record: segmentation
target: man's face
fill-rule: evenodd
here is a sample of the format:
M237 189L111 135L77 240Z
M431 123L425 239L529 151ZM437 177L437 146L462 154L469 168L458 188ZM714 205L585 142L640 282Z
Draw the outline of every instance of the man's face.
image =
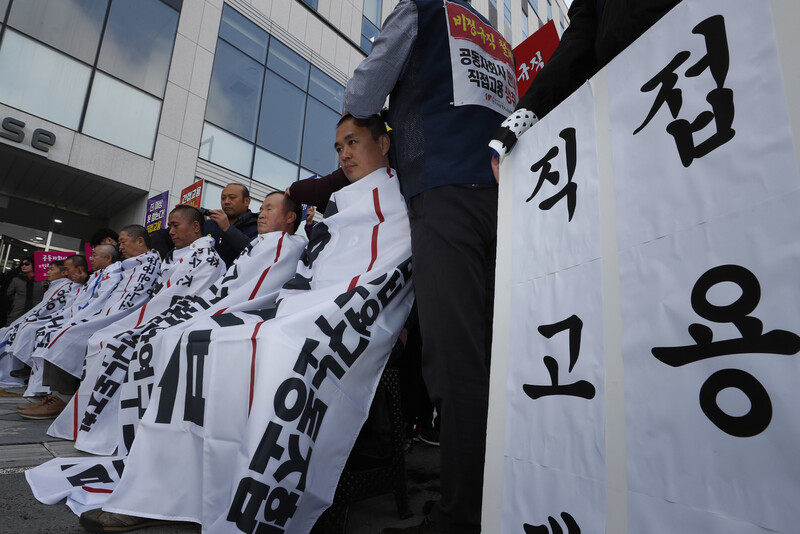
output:
M71 261L73 260L65 260L65 266L67 269L67 277L72 281L81 284L85 283L88 276L86 271L80 266L78 266Z
M221 194L221 205L222 209L230 220L234 220L246 212L249 206L250 200L249 196L246 199L243 195L243 190L241 186L235 185L228 185L223 190Z
M295 213L286 211L283 193L276 193L268 196L261 205L257 223L257 229L259 234L263 234L276 231L283 231L291 233L293 229L293 223L296 217Z
M143 239L135 239L125 231L121 231L119 235L119 252L123 259L127 259L135 257L148 251Z
M111 264L111 256L103 252L103 247L111 245L97 245L99 246L94 248L90 257L90 261L92 266L94 270L99 270L104 269Z
M195 222L190 223L188 219L183 216L180 212L174 212L169 215L168 220L169 234L174 244L177 249L183 248L190 245L200 236L199 224Z
M389 149L389 139L387 135L381 135L377 141L373 139L369 130L364 127L357 126L353 120L346 120L337 128L336 139L334 147L338 154L340 164L346 176L350 182L354 182L364 177L378 169L388 165L387 156Z
M60 279L66 276L66 270L62 270L62 268L54 264L50 264L48 268L47 275L47 280L50 282Z

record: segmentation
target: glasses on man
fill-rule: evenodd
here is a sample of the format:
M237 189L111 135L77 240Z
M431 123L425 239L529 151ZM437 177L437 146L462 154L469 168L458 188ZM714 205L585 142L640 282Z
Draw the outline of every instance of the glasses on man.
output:
M32 265L28 262L22 262L21 265L24 266L29 266Z

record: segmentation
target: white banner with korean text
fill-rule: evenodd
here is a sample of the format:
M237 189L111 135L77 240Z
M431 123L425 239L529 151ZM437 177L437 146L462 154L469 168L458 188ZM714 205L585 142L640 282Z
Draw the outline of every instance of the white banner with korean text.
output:
M798 131L800 103L796 74L786 74L787 51L798 48L798 39L779 19L800 14L800 8L779 2L731 0L684 0L603 70L524 135L501 170L500 219L498 250L497 296L483 531L539 533L794 533L800 523L800 509L795 505L800 471L793 452L800 439L800 392L795 384L800 377L800 247L800 177L794 131Z

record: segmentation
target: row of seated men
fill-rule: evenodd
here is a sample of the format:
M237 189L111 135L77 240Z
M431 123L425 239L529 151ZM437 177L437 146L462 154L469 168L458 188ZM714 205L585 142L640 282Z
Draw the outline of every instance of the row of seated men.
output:
M196 209L180 205L169 214L169 234L176 247L162 262L148 249L147 235L140 226L128 226L120 231L121 262L114 262L113 250L98 246L92 261L98 268L92 277L65 282L63 303L53 296L4 333L6 353L33 366L28 395L48 388L53 393L38 403L19 408L22 417L36 417L63 411L50 428L49 434L76 440L76 448L98 454L128 454L134 437L133 433L118 435L93 431L112 419L112 426L122 426L111 404L119 403L119 390L157 358L168 359L170 355L157 343L196 318L245 310L263 310L273 306L272 317L300 313L315 301L336 302L335 313L344 313L340 299L360 288L359 278L376 288L386 283L381 299L403 295L398 315L371 337L385 345L399 333L411 307L411 291L400 292L395 277L380 273L387 266L407 278L410 249L407 215L395 174L388 164L389 139L382 119L358 120L345 115L337 128L336 146L345 180L330 186L315 203L327 204L326 225L320 225L306 250L307 239L294 235L299 225L301 193L272 193L265 199L258 217L258 237L249 243L227 270L215 248L226 232L215 238L204 234L202 216ZM126 531L153 524L152 520L96 510L82 514L81 525L94 532ZM358 191L358 204L366 206L361 215L345 209L347 196L327 203L331 194L366 177L367 189ZM155 517L175 516L150 510L147 502L132 509L144 516L151 511ZM73 381L67 388L53 376L54 372L68 375ZM301 294L317 288L322 288L311 301ZM70 265L81 261L75 256L68 261L68 271L81 270ZM386 264L380 263L382 250L388 250ZM77 376L82 376L78 393L74 395ZM35 495L45 503L30 476ZM253 352L259 326L253 334ZM372 327L367 321L358 330ZM333 223L337 216L346 223ZM354 421L355 434L361 424ZM266 312L260 320L271 319ZM135 478L127 484L136 486Z
M49 419L58 416L77 389L87 353L97 350L103 339L142 323L184 296L199 294L208 289L225 271L225 264L214 247L221 240L204 234L204 216L191 206L178 206L169 214L168 229L174 247L162 261L158 253L151 249L150 236L142 225L129 225L120 230L118 249L109 243L95 246L90 259L94 271L89 275L86 259L78 254L63 261L63 279L55 266L51 270L52 281L42 302L1 331L3 356L0 374L28 364L32 369L25 396L42 396L38 403L20 405L18 413L26 419ZM281 193L273 193L264 201L257 225L258 233L285 232L293 234L299 222L299 207ZM280 212L280 218L272 212Z

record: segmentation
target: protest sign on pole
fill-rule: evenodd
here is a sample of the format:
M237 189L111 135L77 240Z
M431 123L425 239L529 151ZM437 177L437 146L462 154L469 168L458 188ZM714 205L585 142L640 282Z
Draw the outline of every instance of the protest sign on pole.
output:
M201 206L203 187L204 181L201 179L188 186L181 191L180 200L179 204L191 205L196 208L200 208Z
M496 307L482 530L489 532L675 533L680 532L791 533L800 521L800 511L794 503L800 471L792 449L800 440L797 379L800 374L800 287L795 274L800 267L798 151L792 134L800 125L798 78L787 55L798 48L797 34L784 21L798 19L800 8L792 3L759 1L685 0L523 136L501 170Z
M513 51L516 62L516 71L517 85L520 97L525 93L538 73L550 58L559 43L559 37L553 19L545 24L521 43L515 47Z
M152 233L166 227L169 190L149 198L147 202L147 209L146 213L145 226L148 232Z

